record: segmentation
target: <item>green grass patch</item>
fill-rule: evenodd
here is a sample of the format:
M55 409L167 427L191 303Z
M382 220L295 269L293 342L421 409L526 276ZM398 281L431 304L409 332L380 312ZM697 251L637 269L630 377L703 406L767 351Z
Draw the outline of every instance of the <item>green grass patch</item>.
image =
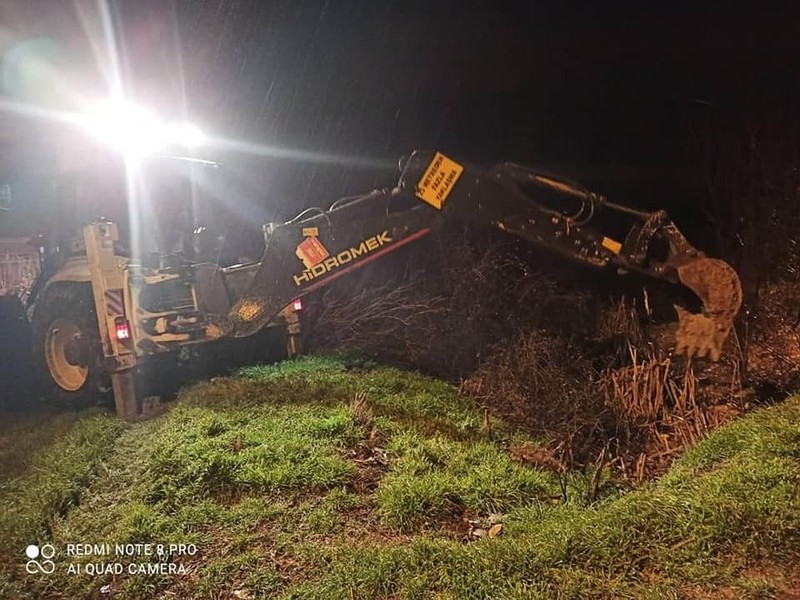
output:
M752 414L726 426L684 456L662 480L627 493L603 475L599 502L585 501L592 473L572 473L567 482L569 502L562 505L556 476L515 463L507 454L510 443L536 443L493 420L491 441L481 431L483 411L449 384L406 371L341 360L315 358L245 369L237 376L187 387L167 413L151 421L127 425L110 416L89 412L45 424L38 444L27 439L33 429L21 426L5 427L0 457L25 456L23 464L4 470L0 499L5 508L0 519L0 597L94 598L105 584L121 599L168 597L337 598L574 598L774 597L791 582L789 567L800 560L800 398ZM165 559L187 567L186 575L71 576L60 570L48 577L24 574L22 551L31 542L51 541L60 550L68 543L193 543L199 548L196 556ZM470 517L485 522L491 513L504 513L501 535L470 541L455 525ZM84 565L98 557L76 557L69 560Z
M486 441L478 441L468 444L439 436L424 438L416 434L408 433L395 436L389 447L393 459L391 469L383 479L377 493L378 502L390 523L401 527L437 519L448 515L461 516L466 510L472 514L505 512L547 497L557 491L553 477L519 465L511 460L497 445Z
M45 441L40 448L31 452L25 475L3 482L0 488L3 510L0 514L0 538L3 542L0 554L5 559L11 560L10 556L19 555L27 545L38 540L48 540L52 535L54 524L81 502L84 491L104 468L104 462L113 450L115 440L124 429L124 425L113 417L97 414L71 426L62 437L56 439L48 446Z
M315 582L293 589L293 597L414 597L495 598L679 597L690 588L703 591L732 585L743 594L753 592L755 598L764 591L763 581L742 574L766 560L792 566L800 557L800 462L797 458L797 436L800 431L800 399L794 398L779 406L757 412L719 430L684 457L664 480L587 509L573 503L555 508L531 506L514 510L507 518L505 536L468 545L421 538L409 544L381 549L342 549L329 572Z
M94 409L80 412L37 412L27 415L21 415L17 413L0 413L0 421L3 425L0 431L0 482L7 481L25 472L31 460L38 454L39 450L48 446L58 438L62 438L79 422L92 415L101 414L100 410Z
M148 461L150 470L154 476L149 501L177 507L199 499L212 497L223 498L249 493L270 493L308 488L321 489L343 484L353 473L354 467L341 456L340 448L352 445L364 435L357 428L349 411L344 407L300 406L266 406L244 411L221 411L195 406L178 406L167 418L154 442Z
M203 389L201 402L217 406L221 403L231 405L240 405L237 397L242 395L257 403L260 394L266 393L290 403L349 403L356 391L366 392L371 406L379 413L391 418L387 423L394 425L408 425L427 433L443 432L452 436L473 432L480 427L483 415L473 401L459 394L451 384L411 371L387 367L378 368L368 365L350 369L345 361L329 358L309 357L302 360L286 362L275 365L248 367L240 371L241 380L233 384L227 379L221 389L223 393L209 396L214 390Z

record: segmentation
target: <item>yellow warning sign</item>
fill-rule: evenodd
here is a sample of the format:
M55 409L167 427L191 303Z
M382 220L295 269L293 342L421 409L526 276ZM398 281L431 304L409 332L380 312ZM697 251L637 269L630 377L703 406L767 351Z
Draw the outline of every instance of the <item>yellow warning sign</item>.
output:
M617 241L607 237L603 237L602 242L601 241L602 246L614 253L619 254L622 248L622 244Z
M416 194L419 198L437 209L441 210L445 201L455 185L463 171L463 167L451 159L437 152L417 185Z
M306 237L318 237L319 235L319 231L317 227L306 227L302 229L302 235Z

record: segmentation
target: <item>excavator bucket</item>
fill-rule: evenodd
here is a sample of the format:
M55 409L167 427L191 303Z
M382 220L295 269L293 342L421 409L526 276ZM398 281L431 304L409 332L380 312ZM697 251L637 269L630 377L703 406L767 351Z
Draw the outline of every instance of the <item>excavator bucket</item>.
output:
M719 360L723 346L733 327L734 319L742 304L742 290L738 275L730 265L722 260L703 257L694 259L676 268L681 283L690 289L701 299L704 309L702 314L694 314L679 306L675 306L679 320L675 346L676 353L684 353L690 358L694 356L703 357L708 356L715 361Z

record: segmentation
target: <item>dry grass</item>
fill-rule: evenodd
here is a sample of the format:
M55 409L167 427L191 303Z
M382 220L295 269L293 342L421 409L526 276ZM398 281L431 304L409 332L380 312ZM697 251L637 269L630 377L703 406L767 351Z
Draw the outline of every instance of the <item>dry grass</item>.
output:
M752 334L749 340L747 356L747 375L751 383L756 386L762 386L768 381L774 388L774 396L781 397L800 385L800 282L792 281L784 281L765 286L761 291L759 312L754 322Z
M604 370L600 375L599 382L605 403L618 417L628 430L628 448L621 448L619 459L621 469L629 478L638 481L664 472L674 457L687 448L695 445L716 427L739 414L739 410L728 404L707 404L703 402L698 378L691 362L676 362L670 357L660 358L650 353L642 357L632 345L629 349L630 364L621 368Z
M636 301L623 297L613 302L601 312L596 324L596 338L600 341L614 341L622 339L628 344L638 345L644 341L645 337Z
M393 360L405 359L413 364L423 360L429 351L429 337L431 329L446 316L447 310L445 299L440 296L421 295L414 292L414 281L398 285L391 282L372 288L363 288L356 294L344 296L339 289L330 289L324 293L318 305L313 329L314 345L319 348L342 348L362 354L373 355L380 351Z
M598 447L605 445L608 439L609 415L594 387L595 373L590 362L581 355L578 347L566 342L561 338L540 330L519 333L508 341L497 345L491 355L473 375L462 384L461 391L477 398L507 419L529 431L550 436L553 440L553 448L559 460L571 466L593 458Z
M610 369L603 372L600 378L601 387L606 405L623 415L632 422L650 423L667 419L674 415L685 415L697 406L697 381L690 362L683 371L683 376L676 379L671 358L659 359L652 355L640 359L639 354L633 346L629 346L630 365L619 369Z
M583 310L580 306L572 307L569 302L578 302L577 296L567 297L558 291L552 279L526 265L509 245L490 239L474 244L460 232L448 231L425 242L412 253L392 257L385 262L367 267L348 281L334 283L322 295L309 299L306 329L309 333L308 346L317 350L353 351L386 362L405 364L432 374L454 380L469 376L488 354L492 345L512 335L526 324L543 321L566 332L574 324L575 314Z

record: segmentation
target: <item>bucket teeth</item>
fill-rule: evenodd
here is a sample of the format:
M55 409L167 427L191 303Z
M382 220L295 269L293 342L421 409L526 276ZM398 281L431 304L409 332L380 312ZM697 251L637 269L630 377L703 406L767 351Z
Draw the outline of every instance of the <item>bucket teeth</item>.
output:
M739 277L730 265L720 259L698 258L677 268L678 276L681 283L693 291L703 302L704 310L702 314L693 314L679 306L675 307L678 314L679 323L677 332L675 349L676 353L684 353L689 357L703 357L708 356L715 361L719 360L723 346L733 327L734 320L742 304L742 292Z

